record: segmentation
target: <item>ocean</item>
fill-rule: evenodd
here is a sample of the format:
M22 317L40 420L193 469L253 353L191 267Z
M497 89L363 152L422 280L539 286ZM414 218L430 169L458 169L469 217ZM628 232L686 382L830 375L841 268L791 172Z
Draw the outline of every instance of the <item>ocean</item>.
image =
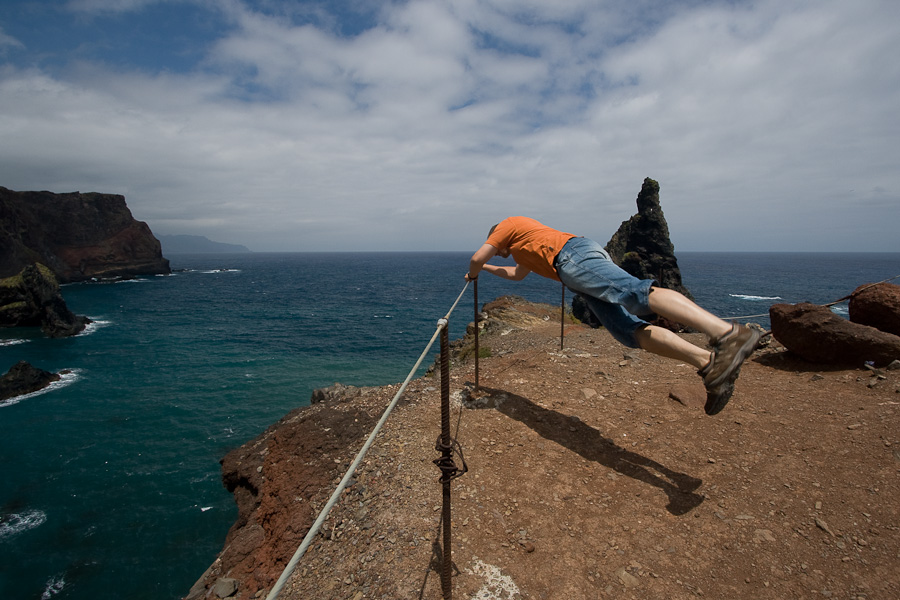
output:
M462 288L470 253L252 253L169 256L174 274L116 282L94 282L63 286L63 295L70 309L95 321L83 335L65 339L47 339L36 329L0 330L0 372L23 359L45 370L68 372L61 381L41 392L0 403L0 597L20 599L181 599L218 554L237 512L234 501L221 484L219 460L230 450L250 440L293 408L308 404L312 390L338 382L354 385L379 385L402 382ZM859 285L900 276L900 254L746 253L678 253L684 282L701 305L723 317L744 317L768 327L767 308L775 302L831 302L852 292ZM531 300L559 303L560 284L533 275L518 284L487 276L479 279L481 304L504 294L517 294ZM450 339L460 338L473 316L472 290L467 291L450 320ZM846 303L832 309L846 316Z

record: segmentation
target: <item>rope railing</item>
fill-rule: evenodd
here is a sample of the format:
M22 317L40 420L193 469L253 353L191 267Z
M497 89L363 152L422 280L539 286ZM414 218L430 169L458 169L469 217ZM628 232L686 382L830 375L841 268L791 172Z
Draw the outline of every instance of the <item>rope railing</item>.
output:
M280 594L297 565L311 544L334 505L343 493L372 444L384 425L435 341L448 326L449 318L468 287L466 283L456 300L443 318L438 320L435 332L383 414L339 484L294 554L266 598L266 600L276 600ZM449 519L444 526L449 528ZM445 561L449 552L445 551Z

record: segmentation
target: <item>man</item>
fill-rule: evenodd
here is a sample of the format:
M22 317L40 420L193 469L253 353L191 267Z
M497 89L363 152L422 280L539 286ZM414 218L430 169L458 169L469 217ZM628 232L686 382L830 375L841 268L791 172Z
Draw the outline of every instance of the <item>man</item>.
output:
M552 229L529 217L509 217L492 228L486 241L472 256L466 280L474 281L482 270L505 279L519 281L532 272L563 283L567 288L582 295L593 313L618 341L629 347L640 348L662 356L683 361L697 367L707 392L706 414L713 415L721 411L732 396L734 384L743 361L756 349L760 334L747 326L728 323L706 311L678 292L657 286L654 280L639 280L618 267L599 244L589 239ZM713 351L709 351L696 346L669 330L652 325L639 317L655 314L702 332L709 336ZM495 255L514 258L516 266L499 266L487 263Z

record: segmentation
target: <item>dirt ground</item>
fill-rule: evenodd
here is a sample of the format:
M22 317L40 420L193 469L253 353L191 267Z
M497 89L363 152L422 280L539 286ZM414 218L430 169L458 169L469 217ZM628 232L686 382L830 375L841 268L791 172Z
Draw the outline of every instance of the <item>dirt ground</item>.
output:
M705 416L703 386L693 367L616 344L606 331L568 324L564 350L559 348L559 321L554 311L532 307L481 336L492 356L480 359L480 390L475 389L474 360L453 366L451 381L451 429L463 450L468 472L452 482L452 597L466 599L825 598L894 600L900 597L900 371L824 367L799 361L773 341L744 364L732 401L718 416ZM440 432L440 379L436 376L413 381L319 535L297 567L280 597L288 599L442 599L440 560L442 486L438 482L435 441ZM309 503L316 512L324 505L358 448L327 458L336 468L332 484ZM400 385L376 389L364 401L376 420ZM360 404L339 405L336 410L359 410ZM265 597L263 590L241 596ZM689 334L699 345L703 336Z

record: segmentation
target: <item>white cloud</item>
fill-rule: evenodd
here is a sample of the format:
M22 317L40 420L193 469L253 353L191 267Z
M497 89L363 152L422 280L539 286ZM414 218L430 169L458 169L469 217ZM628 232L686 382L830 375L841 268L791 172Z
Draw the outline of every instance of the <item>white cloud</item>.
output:
M10 48L22 49L25 48L24 44L17 39L5 33L2 27L0 27L0 56Z
M114 71L100 65L74 65L62 76L7 67L0 74L0 136L16 143L0 146L0 184L16 189L91 190L124 193L133 212L161 233L196 233L260 250L359 249L466 249L479 243L489 225L510 214L532 214L555 226L605 240L635 211L634 200L645 175L661 181L663 205L678 249L900 249L894 233L899 225L896 156L900 127L893 113L900 102L900 72L894 62L900 37L900 9L888 1L708 4L652 12L656 21L639 20L648 9L640 4L577 2L555 3L458 0L384 4L378 25L350 38L314 25L297 25L286 16L262 15L235 1L227 5L233 28L211 47L201 71L180 75Z
M119 13L136 11L150 5L168 2L186 2L191 0L69 0L66 7L73 12L86 13Z

